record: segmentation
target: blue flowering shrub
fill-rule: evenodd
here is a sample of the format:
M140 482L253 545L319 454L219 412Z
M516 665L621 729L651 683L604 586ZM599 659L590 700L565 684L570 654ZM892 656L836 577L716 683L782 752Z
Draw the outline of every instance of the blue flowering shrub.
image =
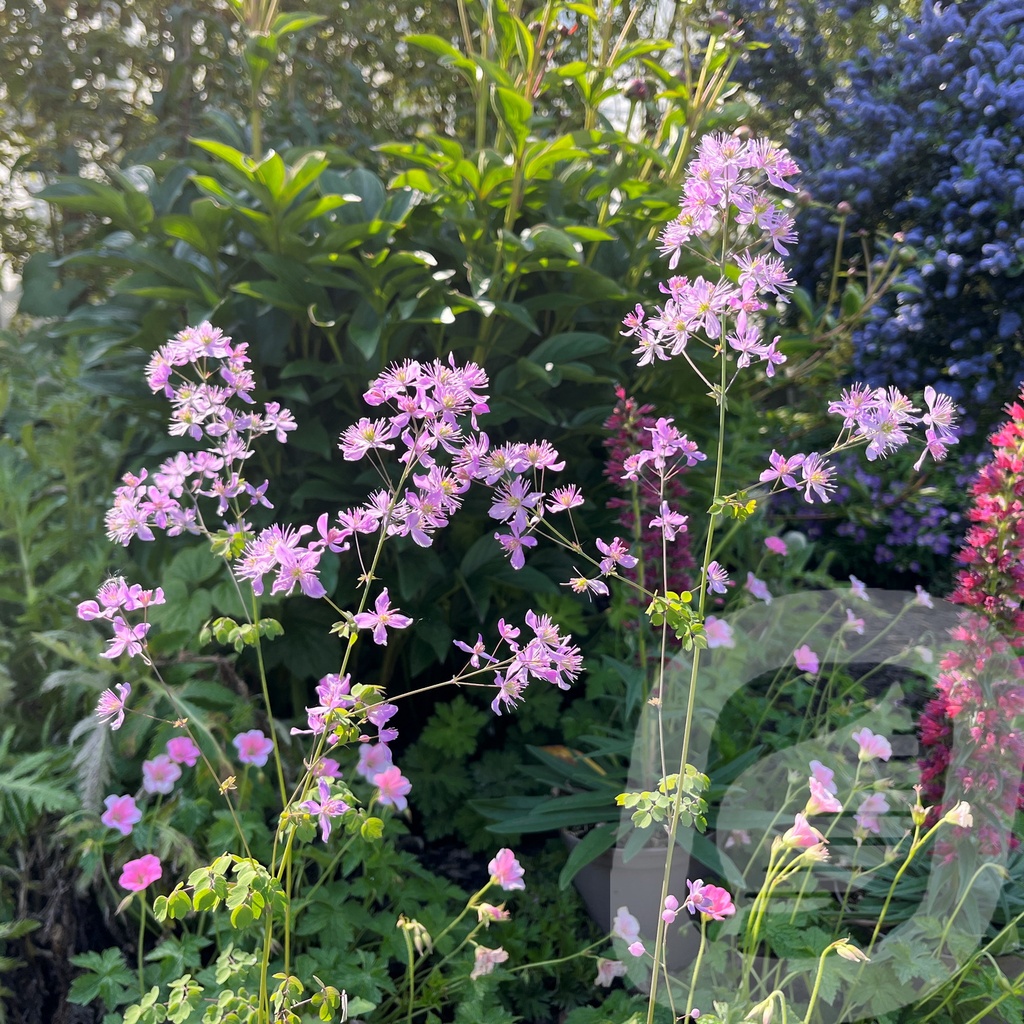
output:
M978 424L980 436L1024 376L1024 25L1024 7L1016 0L992 0L942 8L925 6L919 20L907 22L904 33L876 57L863 53L846 67L850 82L832 90L822 112L795 124L791 146L808 170L807 185L817 202L803 216L800 277L807 283L826 277L836 233L835 208L844 201L852 208L846 232L903 233L916 258L899 287L853 337L853 376L877 384L894 384L912 392L930 384L953 397Z

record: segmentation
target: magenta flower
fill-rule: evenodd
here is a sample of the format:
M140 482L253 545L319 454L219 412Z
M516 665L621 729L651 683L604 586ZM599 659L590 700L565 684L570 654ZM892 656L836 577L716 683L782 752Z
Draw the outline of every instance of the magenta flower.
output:
M273 741L258 729L252 729L235 736L232 741L238 753L238 758L241 763L262 767L266 765L270 755L273 751Z
M785 542L782 538L775 536L770 536L765 539L764 543L766 548L773 553L783 556L788 555L788 548Z
M818 672L820 665L818 655L807 645L805 644L793 651L793 654L797 668L804 672L815 674Z
M189 767L194 767L201 755L200 750L191 737L185 736L171 738L167 743L166 748L167 755L173 762L185 764Z
M857 742L860 749L858 757L860 761L868 761L878 757L884 761L888 761L892 753L891 745L888 740L865 727L852 735L852 739Z
M727 571L716 561L712 561L708 566L706 571L707 589L708 593L726 594L727 588L731 583Z
M354 620L357 627L373 629L373 641L379 645L387 645L387 628L398 629L407 628L414 621L409 617L402 615L396 610L390 607L388 589L384 588L376 600L374 612L362 612L355 615Z
M142 653L144 647L144 639L150 628L151 624L147 622L140 622L132 628L124 618L118 618L113 621L114 637L108 642L109 646L100 656L107 659L114 659L126 652L130 658Z
M394 806L397 811L404 811L408 805L406 798L412 787L410 782L402 775L400 769L396 766L392 765L373 778L372 782L378 789L378 803L387 806Z
M478 638L475 644L471 646L462 641L457 640L453 641L454 645L461 650L471 655L469 663L472 668L479 668L481 658L490 665L494 663L498 660L486 652L486 644L482 637L478 632Z
M119 880L120 886L132 892L139 892L162 877L162 866L160 861L155 855L147 854L137 859L128 861L123 867Z
M167 754L161 754L150 760L144 761L142 766L143 782L143 789L147 792L153 794L169 794L173 791L174 785L181 775L181 769Z
M331 796L329 784L326 778L320 777L318 784L318 791L319 801L310 799L303 802L302 809L309 813L317 816L321 828L322 840L326 843L329 839L332 829L332 818L340 816L349 811L349 806L342 799Z
M736 909L727 890L721 887L704 883L702 879L687 880L688 895L683 905L692 913L700 913L705 919L720 921L734 914Z
M104 690L99 699L95 713L99 716L102 724L109 724L114 731L118 730L124 722L125 704L131 692L131 684L126 682L115 685L116 693L110 689Z
M134 825L142 819L142 812L138 808L133 797L129 795L118 796L110 795L105 798L104 802L107 809L101 817L101 822L108 827L115 829L125 836L131 833Z
M503 847L488 864L488 870L493 884L497 884L506 891L525 889L524 870L511 850Z
M633 956L638 958L644 955L646 950L644 945L641 941L636 940L627 947L629 953Z

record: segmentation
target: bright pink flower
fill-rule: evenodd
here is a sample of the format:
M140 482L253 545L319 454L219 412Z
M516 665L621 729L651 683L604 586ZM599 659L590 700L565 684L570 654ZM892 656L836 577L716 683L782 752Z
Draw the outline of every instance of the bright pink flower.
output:
M788 555L788 549L786 543L782 538L775 536L770 536L765 539L764 543L766 548L773 553L783 556Z
M800 647L794 650L793 654L797 668L804 672L815 674L818 672L820 665L818 656L806 643Z
M627 947L629 953L635 957L641 957L646 952L644 944L640 941L636 940Z
M372 782L378 789L378 803L387 806L394 806L396 810L401 811L405 810L409 804L405 797L411 790L411 783L402 774L397 766L392 765L374 777Z
M823 814L837 814L842 812L843 806L834 795L815 777L811 776L809 780L810 796L804 810L805 815Z
M852 734L852 739L858 743L860 749L858 757L860 761L867 761L877 758L887 762L892 754L891 746L888 740L881 736L875 734L866 727Z
M190 736L179 736L168 740L166 748L167 756L176 763L183 763L190 767L194 767L202 753Z
M409 617L400 614L397 610L390 607L388 589L384 588L376 600L374 612L362 612L355 615L354 620L357 627L373 629L373 641L379 645L387 645L387 637L386 628L397 629L407 628L414 621Z
M797 813L794 820L794 824L783 836L783 842L788 846L794 848L807 849L828 841L823 834L809 824L804 814Z
M238 758L241 763L261 767L265 766L274 748L273 741L257 728L240 733L231 740L238 753Z
M120 886L132 892L137 892L141 891L162 877L162 866L160 861L155 855L147 854L139 858L125 863L118 882Z
M492 883L496 884L506 891L525 889L524 870L511 850L503 847L488 864L488 870Z
M720 921L734 914L736 909L728 891L721 887L704 883L702 879L691 880L687 879L688 895L683 905L692 913L700 913L705 919Z
M472 980L492 973L496 965L508 960L509 954L501 947L493 949L477 946L475 952L475 963L470 975Z
M117 731L124 722L125 704L131 693L131 684L126 682L115 685L116 695L112 689L104 690L99 699L95 714L99 716L102 724L110 724L112 730Z
M138 808L133 797L129 795L118 796L110 795L105 798L104 802L107 809L101 817L101 822L108 827L115 829L125 836L131 833L134 825L142 819L142 813Z
M174 785L181 775L181 768L165 754L161 754L150 760L144 761L142 766L143 782L143 788L146 792L154 794L169 794L173 791Z

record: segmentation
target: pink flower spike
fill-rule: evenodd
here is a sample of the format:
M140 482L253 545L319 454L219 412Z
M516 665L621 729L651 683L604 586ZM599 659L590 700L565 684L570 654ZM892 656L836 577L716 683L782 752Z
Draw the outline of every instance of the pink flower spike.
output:
M819 671L820 665L818 655L807 645L805 644L793 651L793 654L797 668L804 672L815 674Z
M273 741L257 728L236 735L232 741L238 753L238 758L241 763L261 767L265 766L274 748Z
M175 782L181 777L181 769L167 754L161 754L150 760L144 761L142 765L143 783L143 788L147 793L168 795L173 791Z
M497 884L506 891L525 889L524 870L511 850L503 847L488 864L488 870L493 884Z
M355 615L354 620L357 628L371 628L373 632L373 639L376 644L386 646L388 641L386 629L404 629L411 625L413 620L409 617L400 614L397 610L390 607L388 589L384 588L376 600L374 612L362 612Z
M774 536L766 537L764 543L766 548L773 553L783 556L788 555L788 549L786 544L780 537Z
M110 795L105 798L104 802L107 809L100 819L103 824L118 831L124 836L130 835L134 825L142 819L142 813L138 808L133 797L129 795L118 796Z
M852 734L851 738L857 743L860 749L858 757L860 761L868 761L877 758L887 762L892 754L891 744L887 739L874 733L866 727Z
M155 855L147 854L137 859L128 861L123 867L119 880L119 885L130 892L140 892L162 877L162 866L160 861Z
M408 807L407 795L411 790L411 783L402 774L397 766L392 765L373 778L372 782L378 789L378 801L381 805L394 807L398 811L403 811Z
M131 692L131 684L126 682L114 685L117 693L110 689L104 690L99 699L95 713L99 716L102 724L109 724L113 731L118 730L124 722L125 704Z
M191 738L187 736L181 736L170 739L167 743L166 748L167 755L173 762L185 764L189 767L194 767L201 755L201 751Z
M628 951L632 956L637 957L643 956L646 950L644 944L638 940L628 945Z

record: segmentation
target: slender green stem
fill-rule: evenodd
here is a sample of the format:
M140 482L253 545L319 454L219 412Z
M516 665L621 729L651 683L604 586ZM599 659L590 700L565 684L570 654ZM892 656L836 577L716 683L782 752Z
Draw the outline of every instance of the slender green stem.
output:
M140 893L140 920L137 955L137 969L140 993L140 997L145 997L144 962L145 932L146 921L147 903L144 893Z
M701 913L700 930L700 939L698 951L694 964L691 978L691 982L687 999L685 1018L689 1018L693 1008L699 972L701 967L706 945L707 916Z
M406 973L408 994L407 1017L408 1024L412 1023L415 998L415 952L411 935L407 928L402 930L407 952L407 969Z

